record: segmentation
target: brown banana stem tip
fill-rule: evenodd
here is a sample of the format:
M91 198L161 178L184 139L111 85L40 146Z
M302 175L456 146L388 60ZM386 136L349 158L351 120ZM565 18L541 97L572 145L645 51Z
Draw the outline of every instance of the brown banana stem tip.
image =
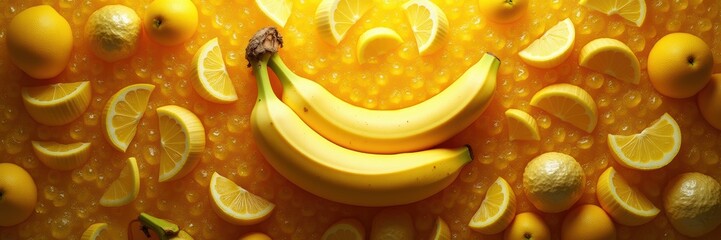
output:
M265 27L256 32L249 42L246 48L246 52L245 57L248 62L247 67L251 67L251 62L256 62L260 60L262 55L267 54L272 54L277 52L279 48L283 48L283 41L282 37L279 33L275 27Z

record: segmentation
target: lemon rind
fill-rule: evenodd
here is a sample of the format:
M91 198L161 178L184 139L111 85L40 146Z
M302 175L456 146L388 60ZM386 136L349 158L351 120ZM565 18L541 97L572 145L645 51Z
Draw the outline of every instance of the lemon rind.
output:
M217 214L223 219L229 222L239 225L248 225L257 223L267 219L275 208L275 204L265 199L250 192L221 175L214 171L209 185L209 189L212 203ZM245 194L249 194L263 200L268 203L268 207L257 213L253 214L239 214L217 200L221 197L219 192L217 192L213 186L215 186L219 178L221 178L232 183L237 187L237 191Z
M229 76L227 69L222 58L222 51L220 48L217 38L213 38L200 47L194 55L192 64L193 68L193 79L191 83L198 94L204 99L211 102L223 104L226 104L234 102L238 100L238 96L232 81L228 81L231 92L230 94L225 94L218 91L206 81L202 75L203 72L208 71L222 71L225 76ZM221 55L220 61L224 63L222 69L207 69L200 61L200 59L207 59L210 52L217 47Z
M181 155L181 158L174 164L174 168L166 171L159 169L159 182L164 182L178 179L183 177L190 173L200 161L201 155L205 147L205 130L203 125L199 118L192 112L184 108L174 105L167 105L156 109L159 120L162 117L167 117L174 121L181 129L185 134L185 142L184 151ZM161 145L162 151L166 151L163 141L163 137L161 133Z
M620 80L638 85L640 81L640 63L637 57L627 45L618 40L610 38L599 38L587 43L581 50L579 56L579 65L598 72L611 76ZM603 69L593 67L588 65L588 63L594 56L604 51L613 51L617 53L620 53L631 60L634 66L634 74L633 79L621 79L613 74L603 71Z
M133 84L123 88L110 97L103 110L103 124L105 133L104 135L114 148L122 152L126 152L135 135L135 132L128 143L123 142L117 138L116 129L111 126L113 126L112 122L114 114L109 110L114 106L117 106L118 102L124 101L127 94L132 91L145 90L149 92L148 99L156 87L151 84ZM133 128L137 130L137 125L144 115L145 111L142 109L136 109L139 111L138 115L134 116L133 124Z
M572 21L568 17L550 28L540 37L527 46L522 50L518 52L519 57L527 64L538 68L542 68L546 69L558 66L570 57L575 41L575 27ZM557 26L561 26L561 24L566 26L570 33L568 34L571 38L567 40L565 44L557 49L559 50L554 52L554 54L543 56L537 56L527 51L529 47L535 45L537 41L541 41L541 39L548 37Z
M600 204L617 223L629 226L636 226L644 224L650 221L660 213L660 209L652 203L653 209L644 210L631 206L616 193L616 186L614 185L612 180L617 173L613 167L609 167L606 171L603 172L599 178L597 185L597 197ZM638 193L642 197L647 198L640 193Z
M64 85L77 83L57 83L49 85L27 88L22 88L21 93L24 105L27 111L33 119L39 123L50 126L59 126L67 124L74 121L78 118L86 111L90 104L92 95L91 88L89 81L84 81L79 83L76 89L72 92L60 98L48 101L41 101L36 99L29 94L28 90L32 88L37 88L60 87Z
M502 210L495 215L488 218L484 221L476 221L477 217L475 217L481 213L480 211L485 203L486 199L485 197L475 214L473 216L468 224L469 227L474 230L484 234L495 234L500 232L511 223L516 211L515 200L516 202L516 196L511 187L506 180L501 177L498 177L493 184L501 187L502 191L505 191L509 194L504 194L504 199L502 205L498 207Z
M95 240L101 233L107 229L108 225L107 223L97 223L90 225L83 233L80 239L83 240Z
M411 17L408 13L408 8L413 5L417 5L425 7L429 11L430 15L429 17L433 23L432 30L429 37L430 41L426 41L425 43L421 44L418 40L414 30L414 38L417 44L417 48L421 56L432 54L441 48L448 37L450 25L446 15L435 3L425 0L413 0L404 4L403 8L409 21L413 25Z
M31 144L36 155L41 162L46 166L52 169L63 171L70 170L80 167L90 156L90 150L91 143L82 143L76 148L61 152L52 151L44 147L45 144L50 144L71 145L69 144L62 144L55 142L32 141Z
M598 110L595 101L589 93L582 88L570 84L563 83L549 86L542 89L532 96L530 103L531 106L538 107L556 117L569 124L589 133L593 132L598 122ZM586 112L591 118L588 126L579 126L565 119L565 117L538 106L539 102L544 98L551 93L555 93L554 96L561 96L570 99L578 99L577 103L581 104L587 112Z
M100 200L100 205L107 207L117 207L126 205L133 201L137 197L139 193L139 184L140 180L139 175L139 169L137 164L137 160L133 157L129 157L126 161L126 164L122 170L119 177L111 183L102 196ZM119 184L123 186L131 186L130 193L121 198L114 199L106 198L106 196L112 189L115 184ZM130 171L131 176L130 182L120 183L120 178L124 171Z

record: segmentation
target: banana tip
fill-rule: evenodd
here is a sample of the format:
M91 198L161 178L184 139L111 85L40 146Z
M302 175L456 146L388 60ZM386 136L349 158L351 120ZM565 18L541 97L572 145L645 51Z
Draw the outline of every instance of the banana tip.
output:
M465 146L468 150L468 153L470 157L471 161L473 161L475 157L474 156L473 150L470 144L465 144Z
M498 56L491 52L486 52L486 54L487 54L494 57L495 58L499 61L500 61L500 58Z

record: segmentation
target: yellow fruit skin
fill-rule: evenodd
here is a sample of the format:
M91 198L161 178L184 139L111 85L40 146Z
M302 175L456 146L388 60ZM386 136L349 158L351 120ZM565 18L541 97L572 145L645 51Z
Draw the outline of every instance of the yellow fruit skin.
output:
M392 239L397 240L411 240L415 239L415 230L412 216L407 211L395 208L386 208L377 213L373 218L369 240L388 240Z
M614 224L604 210L597 206L588 204L579 206L568 212L563 221L561 229L561 240L568 240L583 239L586 240L615 240L617 236L616 230Z
M47 5L41 5L28 8L17 14L11 21L7 28L7 40L8 54L12 62L31 77L38 79L46 79L54 77L61 73L66 67L69 59L73 44L73 38L71 28L68 22L58 13L51 7Z
M649 222L654 219L660 210L656 209L656 214L649 216L640 216L629 211L623 208L617 201L613 199L613 194L611 193L610 184L604 184L601 182L609 181L610 175L618 173L611 167L603 172L599 178L596 190L597 197L602 208L612 217L614 221L627 226L638 226Z
M147 7L144 22L144 29L150 38L155 42L162 45L169 46L177 45L186 41L192 37L196 31L198 24L198 12L194 3L189 0L155 0Z
M255 233L249 233L244 235L239 238L239 240L272 240L269 236L263 233L257 232L253 232Z
M714 63L713 56L709 47L703 40L694 35L686 33L672 33L663 37L654 45L649 54L647 67L649 79L657 91L666 96L674 98L685 98L693 96L706 86L711 76Z
M680 233L689 237L700 237L710 232L716 228L721 224L721 186L718 181L711 177L697 172L683 173L672 179L667 185L664 191L664 207L667 218L673 227Z
M33 179L27 171L19 166L11 163L0 163L0 227L9 227L20 223L27 219L33 213L37 200L37 188Z
M83 165L87 160L90 156L90 151L88 150L91 146L91 143L84 143L86 149L78 154L71 154L67 155L53 156L49 155L42 151L40 146L44 143L33 141L32 142L34 152L40 161L48 167L52 169L63 171L71 170L79 167Z
M476 215L481 215L481 209L486 201L485 198L482 204L476 212L474 216L471 220L468 225L471 229L487 235L496 234L502 232L511 223L513 219L516 214L516 196L512 188L505 179L499 176L494 184L500 184L507 188L509 192L508 197L508 204L506 209L499 217L496 221L484 226L478 226L481 224L473 224L477 222L472 221ZM488 199L488 192L486 197Z
M518 20L526 14L529 4L527 0L480 0L479 4L481 12L490 20L499 23L510 23Z
M705 88L700 91L697 97L697 101L701 114L708 123L715 128L721 130L721 74L713 74L710 81Z
M112 62L127 58L133 55L136 50L141 31L140 19L133 9L122 5L107 5L92 13L88 19L85 26L85 35L91 49L95 55L107 62Z
M452 238L450 229L448 225L441 217L437 217L436 220L436 226L432 232L431 235L431 240L451 240Z
M581 166L573 157L562 153L553 152L549 152L540 155L530 161L525 168L523 175L523 182L524 190L529 201L538 209L544 212L551 213L555 213L567 210L578 200L580 199L584 189L585 183L585 175Z
M505 229L504 236L503 240L551 240L551 235L550 230L547 225L538 215L531 212L524 212L516 215L513 221L509 227Z
M352 218L343 219L335 223L328 228L324 233L321 238L321 240L362 240L366 239L366 235L364 226L361 222L357 220ZM358 234L359 234L358 238L346 239L339 239L340 236L333 236L332 233L336 233L337 230L333 229L341 227L343 233L347 234L349 230L347 229L352 228L356 229Z
M83 82L79 87L81 90L78 97L69 100L58 104L43 105L41 104L34 104L30 99L29 92L33 91L33 88L45 88L49 86L44 86L24 88L21 91L23 95L23 103L28 113L33 119L39 123L50 126L59 126L67 124L77 119L86 111L90 104L92 92L90 82Z

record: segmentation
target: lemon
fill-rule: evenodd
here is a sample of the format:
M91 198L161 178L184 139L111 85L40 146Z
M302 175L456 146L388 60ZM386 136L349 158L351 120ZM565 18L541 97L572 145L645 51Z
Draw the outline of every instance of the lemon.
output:
M540 155L531 160L524 169L523 176L523 181L524 191L528 199L538 210L549 213L555 213L567 210L577 201L581 198L584 190L585 180L585 176L582 168L575 158L566 154L555 152L548 152Z
M698 93L697 98L697 103L701 114L708 123L715 128L721 130L721 111L717 111L721 108L721 73L717 74L713 74L708 84Z
M321 238L323 240L365 240L365 231L363 226L361 222L355 219L342 219L329 227L324 233Z
M148 103L151 94L155 87L153 84L134 84L123 88L110 97L103 110L103 118L102 122L106 138L114 148L120 151L125 152L136 133L138 124L144 113Z
M190 39L195 33L198 28L198 21L199 17L198 10L192 0L154 0L146 6L145 15L143 19L144 31L151 40L158 44L165 46L176 46Z
M215 172L214 172L211 178L209 189L213 208L219 217L231 223L239 225L249 225L258 223L268 218L275 207L274 204L254 194L249 192L228 179Z
M718 181L711 177L697 172L683 173L672 179L667 185L664 191L664 206L665 212L671 224L677 231L686 236L691 237L700 237L710 232L718 227L721 222L721 186Z
M488 190L485 197L480 206L471 219L468 225L473 230L486 234L494 234L502 232L512 221L516 213L516 197L511 187L506 180L501 177L498 177Z
M107 207L116 207L125 205L133 201L138 196L140 179L139 176L139 170L136 159L134 157L130 157L126 160L126 164L120 173L119 177L111 183L102 196L100 200L100 205Z
M32 215L35 211L35 207L37 203L37 186L32 176L23 168L15 164L6 162L0 163L0 227L7 229L6 227L13 226L22 223Z
M57 126L69 123L80 117L90 104L91 98L91 87L88 81L83 82L63 83L59 83L48 85L22 88L21 92L24 105L26 109L32 118L39 123L51 126Z
M384 208L373 217L370 236L369 240L385 240L389 239L400 240L415 240L415 231L412 217L407 211L397 208Z
M537 107L580 129L590 133L595 129L598 119L598 111L594 100L588 92L577 86L564 83L547 86L534 94L531 100L530 105Z
M249 233L242 236L241 236L239 240L273 240L269 236L263 233L257 232L252 232L254 233Z
M81 236L81 240L94 240L98 238L102 232L103 232L107 229L108 225L107 223L96 223L91 225L85 230Z
M552 68L558 66L570 56L575 40L575 28L571 20L566 18L547 30L541 37L537 39L524 49L519 52L520 58L527 64L540 68Z
M56 11L51 6L45 5L40 5L25 9L12 18L6 29L6 37L8 53L11 61L19 68L31 77L39 79L45 79L54 77L60 74L67 66L73 46L73 38L71 28L68 22Z
M509 132L509 140L525 140L540 141L540 135L537 124L534 118L529 114L521 110L515 109L508 109L505 114L507 121Z
M93 12L88 19L85 26L85 35L89 45L94 54L105 61L112 62L127 58L131 56L136 52L137 46L141 31L140 19L133 9L122 5L107 5Z
M81 142L70 144L63 144L55 142L32 141L32 146L35 153L39 160L49 168L57 170L71 170L80 167L85 162L86 162L90 155L90 149L91 143L85 143Z
M381 27L377 27L368 30L360 36L357 45L357 58L360 63L373 62L377 62L376 57L390 52L398 47L403 41L399 34L390 28Z
M658 169L670 163L679 152L682 138L680 128L674 119L666 112L650 126L646 128L639 133L626 136L609 134L607 138L608 145L612 154L618 162L624 166L635 169L646 170Z
M448 41L449 29L449 22L444 12L435 4L428 0L411 0L403 5L403 8L412 28L417 45L418 50L420 55L428 55L433 53L440 49Z
M616 230L613 222L603 209L595 205L586 204L576 207L567 213L563 221L561 228L561 239L572 239L595 240L617 240L617 235Z
M229 76L225 66L222 54L217 38L213 38L198 49L193 58L193 69L194 75L191 82L193 87L200 96L209 101L217 103L230 103L236 101L238 98L235 88Z
M504 235L504 240L551 240L551 232L548 226L540 216L532 212L524 212L515 216L514 220L509 227L505 230Z
M205 130L200 120L194 113L184 108L173 105L162 106L156 109L159 121L161 145L161 156L158 181L163 182L178 179L186 175L200 162L200 158L205 146Z
M646 4L644 0L580 0L579 4L600 12L604 13L607 15L618 15L627 20L632 22L639 27L643 25L645 19L646 13Z
M629 83L638 84L640 80L640 64L637 58L629 47L622 42L615 39L607 38L600 38L591 41L582 48L579 57L579 65L595 71L600 72Z
M451 232L449 227L445 221L440 217L437 217L435 222L435 226L432 231L430 237L431 240L448 240L452 239Z
M289 0L255 0L256 5L258 6L261 11L275 23L281 27L284 27L291 13L293 5L293 2Z
M660 211L655 205L638 190L630 185L617 173L613 167L610 167L602 173L597 182L596 194L602 208L618 223L629 226L636 226L644 224L654 219Z
M323 0L316 9L315 16L315 24L322 39L332 45L337 45L345 36L349 30L372 6L372 1L360 0Z

